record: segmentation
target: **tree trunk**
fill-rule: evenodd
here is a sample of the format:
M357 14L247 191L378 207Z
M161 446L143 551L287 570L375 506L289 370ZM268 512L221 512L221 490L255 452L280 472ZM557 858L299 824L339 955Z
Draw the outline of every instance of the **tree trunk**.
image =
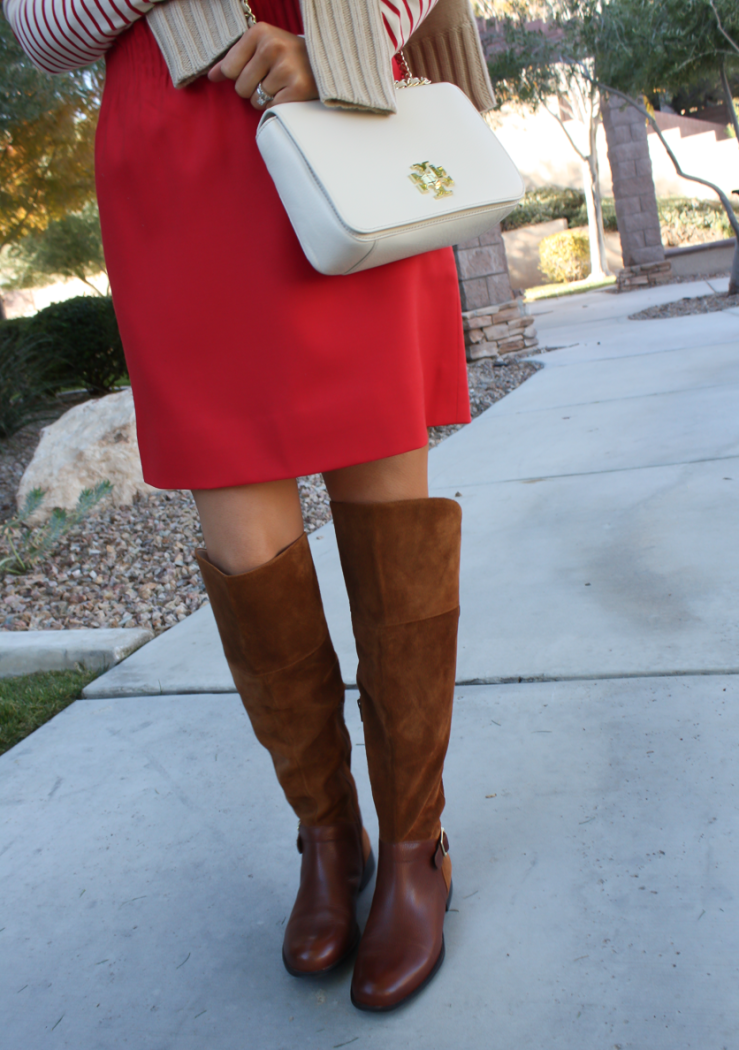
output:
M729 111L731 124L734 130L737 143L739 146L739 117L735 108L726 69L725 59L721 68L721 83L725 101ZM737 238L729 280L728 295L734 295L739 294L739 238Z
M733 127L737 143L739 146L739 118L734 103L731 89L726 70L726 62L724 59L721 69L721 83L725 101L728 109L731 126Z
M590 247L591 271L591 278L600 279L609 275L609 271L606 258L601 197L598 174L597 157L592 153L583 164L583 178L588 220L588 228Z
M2 294L0 294L0 322L5 321L7 318L4 301Z
M728 294L731 295L735 295L739 294L739 239L737 239L729 281Z

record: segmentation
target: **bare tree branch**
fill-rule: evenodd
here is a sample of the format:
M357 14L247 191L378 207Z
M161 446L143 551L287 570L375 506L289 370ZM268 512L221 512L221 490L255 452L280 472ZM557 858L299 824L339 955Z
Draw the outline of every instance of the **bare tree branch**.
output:
M654 130L667 153L678 175L687 180L706 186L714 191L721 201L735 236L739 241L739 218L735 213L728 197L719 186L708 180L684 172L677 158L665 138L654 117L648 112L646 108L625 93L606 85L602 85L602 91L617 96L633 107L644 116Z
M708 0L711 6L715 16L719 30L734 51L739 55L739 46L725 29L722 22L714 0Z
M555 119L562 129L574 150L576 151L581 160L585 161L587 160L587 156L577 145L567 128L561 116L553 111L544 101L541 106Z

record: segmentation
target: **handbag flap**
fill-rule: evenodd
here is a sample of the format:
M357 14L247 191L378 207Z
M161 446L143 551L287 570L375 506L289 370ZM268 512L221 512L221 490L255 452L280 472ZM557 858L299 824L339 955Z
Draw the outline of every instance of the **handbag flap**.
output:
M385 115L329 109L317 101L285 103L270 109L261 119L257 136L267 132L270 122L279 120L343 223L359 234L376 234L437 217L442 219L458 212L516 202L525 192L520 174L490 128L461 90L453 85L444 83L397 90L398 113Z

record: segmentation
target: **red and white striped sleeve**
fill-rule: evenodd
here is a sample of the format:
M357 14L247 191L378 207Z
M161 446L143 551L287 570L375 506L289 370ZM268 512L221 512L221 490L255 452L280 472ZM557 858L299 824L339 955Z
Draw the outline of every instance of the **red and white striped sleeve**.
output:
M81 68L101 58L119 35L154 6L152 0L3 0L4 13L23 49L37 67L49 73L54 74Z
M400 51L408 41L413 32L425 18L439 0L380 0L383 19L394 55Z
M155 0L3 0L4 13L21 45L36 66L49 73L55 74L84 67L101 58L120 34L139 18L147 14L154 5ZM392 52L396 54L439 0L380 0L383 18Z

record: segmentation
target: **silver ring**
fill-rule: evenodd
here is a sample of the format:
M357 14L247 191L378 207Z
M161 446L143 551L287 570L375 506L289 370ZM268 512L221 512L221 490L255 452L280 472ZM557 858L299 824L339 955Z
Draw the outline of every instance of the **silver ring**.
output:
M267 93L260 82L257 86L255 94L256 94L257 106L263 107L274 100L274 96Z

